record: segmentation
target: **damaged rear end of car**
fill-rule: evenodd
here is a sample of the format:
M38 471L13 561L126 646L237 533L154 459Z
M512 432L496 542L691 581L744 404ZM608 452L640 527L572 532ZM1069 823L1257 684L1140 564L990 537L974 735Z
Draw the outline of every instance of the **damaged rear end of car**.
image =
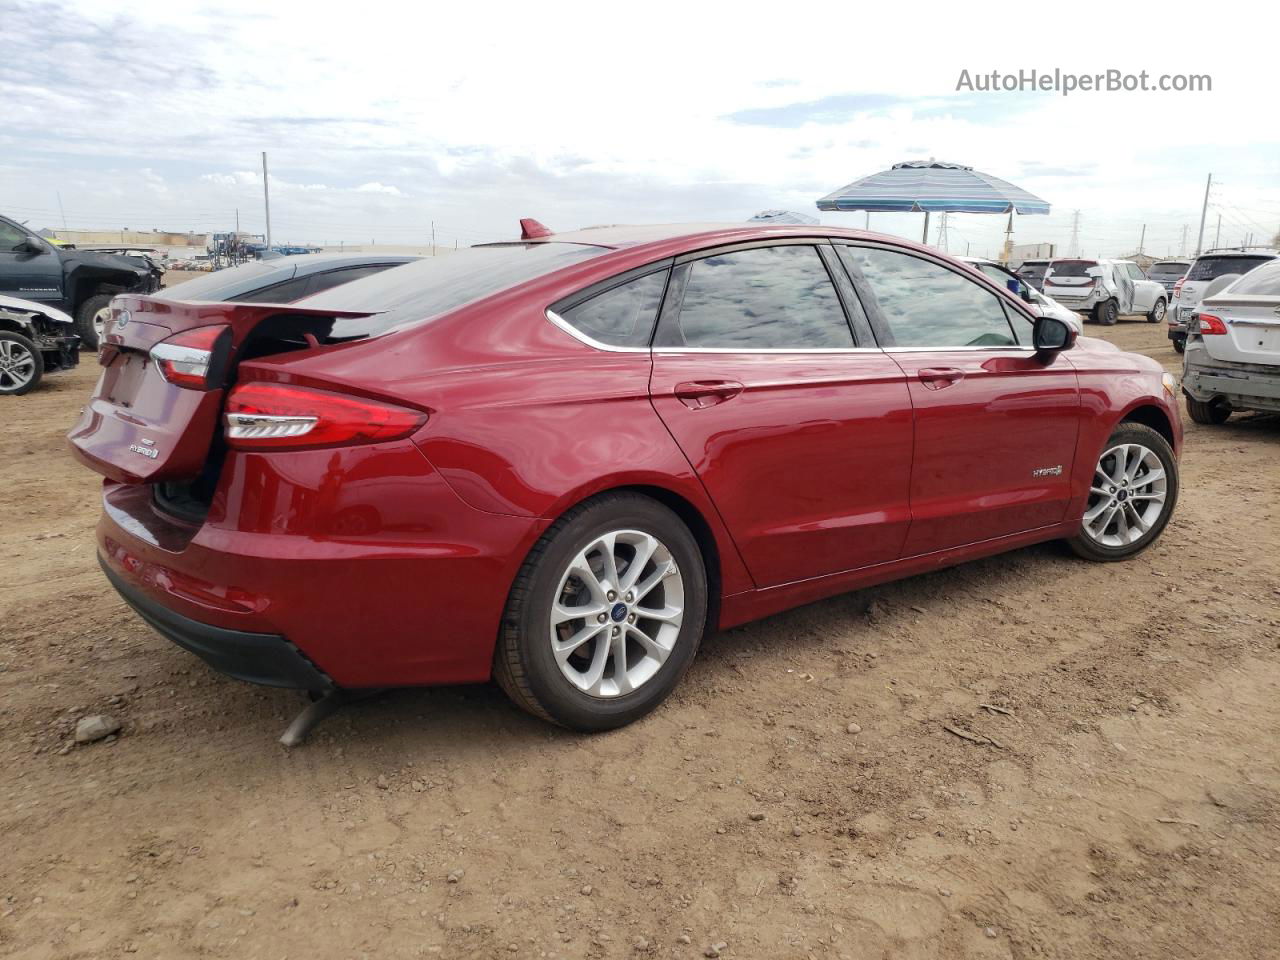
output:
M179 302L144 296L116 297L99 358L103 374L68 439L75 457L103 476L103 514L98 527L98 559L114 588L149 625L221 672L250 682L316 691L410 683L427 676L460 682L484 680L488 664L454 643L423 644L422 623L437 622L448 631L449 615L439 613L459 596L440 566L461 557L461 567L513 546L528 525L498 518L469 525L481 544L444 533L463 506L410 439L430 421L430 410L379 394L373 378L343 378L350 357L375 366L384 344L380 338L333 336L335 324L371 313L272 304ZM407 583L424 583L407 611L403 599Z

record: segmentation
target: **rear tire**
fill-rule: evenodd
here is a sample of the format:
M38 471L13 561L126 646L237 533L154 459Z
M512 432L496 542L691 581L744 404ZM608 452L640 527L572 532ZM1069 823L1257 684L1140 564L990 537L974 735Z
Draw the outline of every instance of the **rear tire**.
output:
M1179 354L1185 354L1186 342L1185 338L1179 337L1172 340L1174 351Z
M699 545L683 522L664 505L636 493L603 494L574 507L554 523L531 550L510 591L495 650L494 677L515 704L541 718L576 731L610 730L635 721L657 707L671 692L692 663L707 624L707 577ZM585 611L583 616L565 615L576 608ZM663 614L661 620L646 616L646 612Z
M1207 425L1220 425L1226 422L1232 413L1232 409L1229 403L1221 398L1217 398L1207 402L1203 402L1184 395L1186 409L1191 419L1198 424Z
M1178 465L1171 447L1162 435L1152 428L1142 424L1127 422L1121 424L1112 432L1098 458L1079 534L1067 541L1078 556L1097 562L1109 562L1127 559L1145 550L1161 535L1175 508L1179 489Z
M96 351L100 345L101 333L105 325L104 311L108 310L112 298L112 294L99 294L88 298L82 303L76 314L76 329L81 338L81 346Z
M1167 305L1164 298L1159 298L1153 306L1152 310L1147 315L1147 321L1150 323L1159 323L1164 320L1167 312Z
M0 331L0 395L20 396L30 392L40 383L44 370L43 356L32 341L26 337L10 331Z
M1108 300L1097 305L1094 312L1096 322L1106 326L1115 325L1119 319L1118 303L1114 300Z

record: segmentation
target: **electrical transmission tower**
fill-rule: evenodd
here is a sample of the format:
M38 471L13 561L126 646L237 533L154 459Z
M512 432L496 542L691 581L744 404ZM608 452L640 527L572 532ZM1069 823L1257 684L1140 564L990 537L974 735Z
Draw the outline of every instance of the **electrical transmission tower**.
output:
M1075 258L1079 256L1079 240L1080 210L1073 211L1072 226L1068 253L1068 257Z
M935 246L946 253L948 249L948 227L949 213L943 212L939 220L937 235Z

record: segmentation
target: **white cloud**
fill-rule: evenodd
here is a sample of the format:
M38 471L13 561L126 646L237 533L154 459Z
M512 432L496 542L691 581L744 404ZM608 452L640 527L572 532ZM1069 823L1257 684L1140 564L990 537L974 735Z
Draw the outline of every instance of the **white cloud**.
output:
M110 226L147 221L185 229L227 228L238 212L249 229L261 229L261 150L270 152L273 227L287 239L421 239L431 229L464 242L513 234L518 216L534 216L554 226L660 219L742 219L767 206L812 211L817 196L899 160L931 155L973 165L1026 187L1054 204L1053 216L1018 221L1017 239L1067 241L1073 209L1080 208L1088 251L1125 252L1146 224L1149 250L1177 246L1184 223L1196 229L1205 174L1212 169L1224 183L1213 199L1230 237L1280 226L1280 131L1265 121L1261 92L1273 84L1269 31L1240 29L1238 18L1196 18L1196 43L1184 43L1187 20L1167 4L1155 18L1145 9L1101 6L1108 36L1133 42L1084 45L1062 34L1063 6L1027 6L992 16L955 4L917 4L905 39L900 6L754 5L650 4L641 18L601 4L364 5L317 12L309 3L227 0L216 7L112 3L30 4L0 0L8 53L0 68L0 156L25 158L0 169L0 208L56 225L58 191L72 224ZM958 72L1029 67L1087 72L1109 68L1211 73L1213 94L1078 94L1073 97L954 93ZM788 128L733 122L731 115L821 102L837 108ZM1000 218L955 217L952 235L978 252L999 248ZM879 215L872 227L916 236L920 217ZM163 179L164 190L140 189L144 167ZM861 214L822 215L827 222L862 224ZM1084 5L1075 6L1069 19L1094 22Z

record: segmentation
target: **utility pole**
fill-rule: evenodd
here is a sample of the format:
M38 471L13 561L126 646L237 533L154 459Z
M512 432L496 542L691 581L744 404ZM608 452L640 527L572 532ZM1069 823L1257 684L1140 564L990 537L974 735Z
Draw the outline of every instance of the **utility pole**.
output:
M970 241L966 240L965 245L965 256L968 257L970 253Z
M1187 224L1184 224L1182 230L1182 238L1180 248L1180 255L1185 257L1187 250L1187 236L1189 228Z
M869 211L865 211L864 229L869 231L869 219L870 213Z
M436 256L436 243L434 222L432 219L431 224L431 236L432 256Z
M57 196L61 218L63 223L64 231L68 230L67 222L65 217L65 213L61 198L60 191L58 191Z
M240 225L239 212L237 207L235 210L235 230L237 234L240 232Z
M1220 213L1217 220L1217 226L1215 234L1215 239L1214 246L1215 250L1219 245L1220 241L1221 222L1222 218Z
M1013 223L1012 219L1013 215L1012 207L1009 212L1006 230L1006 237L1005 242L1002 248L1000 262L1006 264L1010 262L1012 250Z
M1073 210L1072 229L1068 253L1068 257L1073 258L1078 257L1079 245L1080 210Z
M1138 256L1142 258L1144 249L1146 224L1144 223L1142 226L1141 234L1138 249Z
M1210 173L1207 179L1202 209L1202 215L1195 254L1198 258L1202 251L1205 222L1207 212L1207 207L1212 180L1212 173Z
M271 248L271 228L269 204L268 171L267 153L263 151L262 156L263 172L264 204L266 224L266 229L265 238L267 251L269 252Z

